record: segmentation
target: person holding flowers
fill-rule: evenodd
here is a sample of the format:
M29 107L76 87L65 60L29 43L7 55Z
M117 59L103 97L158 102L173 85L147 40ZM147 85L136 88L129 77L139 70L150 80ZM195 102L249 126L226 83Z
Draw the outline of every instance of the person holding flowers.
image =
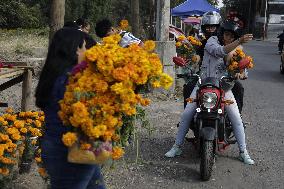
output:
M214 77L218 79L225 75L225 76L230 74L228 68L224 59L226 55L242 44L248 42L253 38L252 34L246 34L239 38L238 39L239 29L240 29L237 24L231 21L226 21L222 26L219 36L213 36L209 38L207 43L205 47L203 60L200 73L200 76L202 80L208 77ZM238 145L240 154L239 155L239 159L246 164L254 165L254 162L249 155L246 147L244 127L234 96L231 90L229 88L225 93L225 99L233 101L235 103L224 107L232 124L234 134L236 138ZM193 117L196 111L196 102L188 103L181 117L177 135L176 138L175 143L169 151L164 155L167 157L174 157L182 153L181 146L188 131ZM191 95L192 99L196 97L196 92L199 86L196 86L193 91ZM246 68L250 64L242 63L243 65L242 69ZM236 73L233 77L239 76ZM240 70L242 65L239 65Z
M98 21L95 28L96 34L98 37L103 38L112 35L119 34L121 37L121 39L119 43L121 47L126 47L130 45L131 44L138 44L139 46L143 46L143 42L131 33L124 30L127 30L129 26L128 27L128 22L127 20L123 20L120 22L120 26L118 28L114 28L110 20L108 19L103 19L99 21Z
M41 140L42 156L43 163L50 178L51 186L52 189L92 189L104 189L105 187L101 171L100 166L96 165L77 164L68 162L67 157L68 153L68 149L62 141L62 135L68 132L69 128L63 125L63 123L59 117L58 112L60 109L59 100L63 99L68 81L68 73L76 65L83 60L86 42L85 41L85 36L83 32L73 28L62 28L56 32L49 47L48 53L45 64L41 73L35 96L36 98L36 105L45 112L45 130L44 135ZM73 141L75 136L67 136L69 141Z

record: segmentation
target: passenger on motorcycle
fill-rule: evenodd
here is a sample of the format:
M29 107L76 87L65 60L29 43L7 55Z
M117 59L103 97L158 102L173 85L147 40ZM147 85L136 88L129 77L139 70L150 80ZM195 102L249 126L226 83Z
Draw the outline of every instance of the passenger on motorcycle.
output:
M204 49L208 39L212 36L217 36L217 32L220 25L221 19L221 18L220 14L214 11L209 11L204 14L201 21L201 29L205 37L203 40L201 40L202 45L197 49L197 53L200 57L200 62L201 64L203 59L204 53ZM239 110L240 114L242 112L243 102L244 93L244 89L242 85L239 81L236 81L234 86L232 89L232 91L235 97ZM184 104L184 108L185 108L187 103L185 99L189 98L197 82L198 78L194 77L187 77L186 82L183 87ZM238 38L240 37L238 33Z
M239 29L237 24L231 21L226 21L223 26L219 35L210 37L205 47L204 54L200 75L201 79L204 79L208 77L214 77L220 80L223 75L228 75L224 59L228 54L241 44L249 42L253 38L252 34L247 34L239 38L238 39L238 35ZM225 107L226 111L231 122L232 123L233 131L237 141L240 153L238 158L246 164L254 164L254 161L250 157L246 148L245 135L244 128L243 124L235 98L231 90L227 90L225 94L225 100L230 100L234 102L234 103ZM173 157L182 153L181 146L188 131L191 123L191 121L195 114L196 110L196 103L194 102L192 103L188 103L181 117L180 123L177 134L176 138L175 143L171 149L164 155L167 157ZM195 98L198 87L196 85L190 97ZM225 27L228 25L232 27Z

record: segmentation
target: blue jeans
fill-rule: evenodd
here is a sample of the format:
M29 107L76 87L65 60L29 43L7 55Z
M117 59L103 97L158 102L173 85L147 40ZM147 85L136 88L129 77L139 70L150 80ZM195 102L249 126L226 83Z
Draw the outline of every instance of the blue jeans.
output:
M67 156L68 150L61 141L61 138L45 136L41 139L42 157L43 163L50 177L51 189L105 189L103 178L101 172L100 166L96 165L90 165L69 163L67 160Z

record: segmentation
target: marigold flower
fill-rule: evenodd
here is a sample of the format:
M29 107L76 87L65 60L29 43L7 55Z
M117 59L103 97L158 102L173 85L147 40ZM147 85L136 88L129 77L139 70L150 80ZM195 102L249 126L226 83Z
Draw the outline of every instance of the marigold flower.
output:
M144 43L144 47L143 47L146 51L150 52L154 50L155 50L155 46L156 46L155 42L151 40L149 40Z
M122 157L124 153L124 150L120 147L116 146L114 147L113 148L112 155L112 159L116 160Z
M183 35L180 35L178 38L178 41L183 41L187 38Z
M77 134L72 132L68 132L62 136L62 140L65 146L66 145L67 147L71 147L78 139Z
M84 143L80 144L80 149L85 150L87 150L91 148L91 144L87 143Z
M128 21L126 20L121 20L120 23L120 28L123 30L127 30L129 25Z
M7 176L8 176L10 171L9 170L8 168L2 168L0 172L2 175Z
M42 168L38 168L38 173L44 178L46 178L48 175L46 171L46 169Z

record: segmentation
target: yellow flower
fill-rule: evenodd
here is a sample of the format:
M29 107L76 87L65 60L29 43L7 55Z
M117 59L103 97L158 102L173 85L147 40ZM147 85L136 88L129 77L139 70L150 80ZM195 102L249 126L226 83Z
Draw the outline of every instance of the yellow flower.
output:
M178 38L178 41L183 41L187 38L183 35L180 35Z
M120 28L123 30L127 30L129 25L128 21L126 20L121 20L120 23Z
M25 132L26 134L28 130L27 129L27 128L22 128L21 127L20 132L25 134Z
M121 147L115 146L114 148L113 146L112 153L112 159L116 160L122 157L124 153L124 151Z
M2 168L0 172L2 175L7 176L8 176L10 171L9 170L8 168Z
M78 140L77 135L76 133L71 132L67 132L67 133L63 135L62 140L65 146L70 147Z
M144 47L143 47L146 51L150 52L154 50L155 50L155 46L156 46L154 41L150 40L149 40L144 43Z
M34 125L35 123L36 127L40 128L42 125L41 121L37 120L35 120Z
M178 41L178 43L177 41L175 45L177 46L175 47L181 47L182 45L182 43Z
M199 62L200 60L200 59L199 55L195 55L192 57L192 61L195 63Z
M80 144L80 149L85 150L87 150L91 148L91 144L87 143L84 143Z
M43 162L42 161L41 157L36 157L35 159L37 163Z
M251 61L248 66L249 70L250 69L254 67L254 65Z

